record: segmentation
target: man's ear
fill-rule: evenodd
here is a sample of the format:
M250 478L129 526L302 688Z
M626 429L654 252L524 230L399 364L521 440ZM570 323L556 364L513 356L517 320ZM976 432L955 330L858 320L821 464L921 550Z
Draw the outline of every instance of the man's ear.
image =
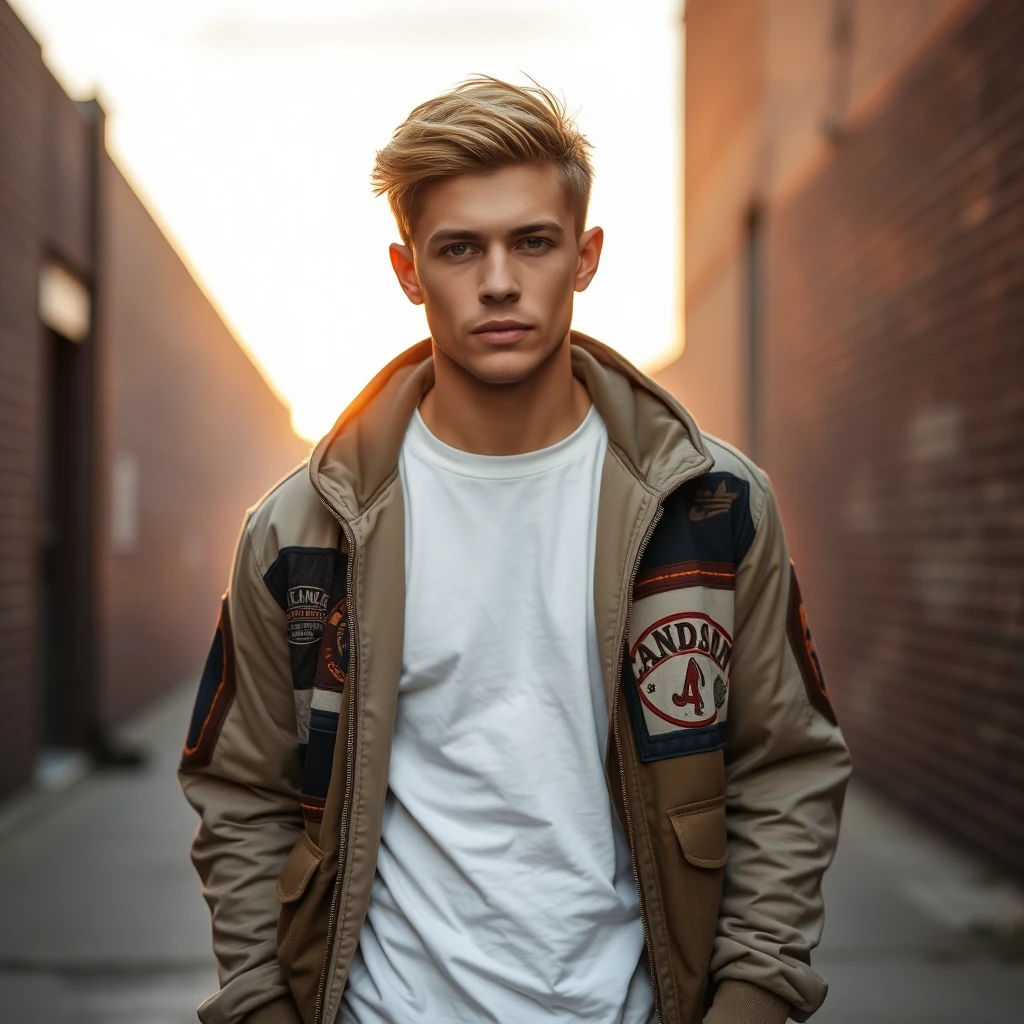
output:
M421 305L424 301L420 284L415 269L411 246L397 243L391 243L390 248L390 257L392 266L400 285L412 304Z
M602 227L593 227L582 233L578 243L578 262L576 274L574 280L574 291L583 292L589 285L597 271L603 246L604 233Z

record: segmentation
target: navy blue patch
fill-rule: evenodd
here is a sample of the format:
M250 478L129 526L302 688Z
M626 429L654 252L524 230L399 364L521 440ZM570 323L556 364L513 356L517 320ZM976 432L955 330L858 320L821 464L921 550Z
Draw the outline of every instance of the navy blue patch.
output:
M339 717L337 713L312 708L309 729L309 743L299 750L302 761L301 805L302 815L308 820L317 822L322 820L331 779L335 745L337 740Z
M309 739L305 761L302 784L302 796L325 799L328 791L339 720L337 713L313 709L311 713Z
M336 550L333 565L333 576L328 585L328 607L319 642L315 648L317 656L309 686L314 686L314 701L316 692L342 693L341 705L344 712L346 701L352 699L351 691L347 690L349 667L349 635L347 611L347 555ZM300 748L302 808L303 815L312 822L321 820L330 784L340 717L337 712L323 710L313 707L310 712L308 743Z
M227 595L224 595L215 633L202 673L182 754L180 765L182 770L197 770L210 764L222 725L235 694L234 658L227 601Z
M262 578L281 609L287 610L287 593L289 588L306 584L329 588L333 574L334 562L338 552L337 548L290 546L280 549L277 557Z
M648 730L633 670L624 643L620 680L634 732L641 761L645 763L681 756L717 750L725 746L726 732L726 723L719 722L697 729L678 729L661 735L651 735Z
M313 687L316 676L319 649L331 602L331 590L339 559L344 557L337 548L289 546L282 549L263 577L265 584L286 615L286 626L293 685L297 690Z
M718 563L738 567L754 540L754 527L750 506L750 487L748 482L730 473L712 472L698 477L677 489L665 501L662 517L649 542L639 567L639 574L648 574L661 567L681 563Z

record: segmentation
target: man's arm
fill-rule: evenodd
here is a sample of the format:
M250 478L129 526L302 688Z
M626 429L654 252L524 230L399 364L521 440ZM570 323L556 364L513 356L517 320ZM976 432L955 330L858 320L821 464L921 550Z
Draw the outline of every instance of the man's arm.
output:
M760 471L754 470L763 489L753 514L756 536L736 575L736 617L726 753L726 797L728 852L719 920L709 972L718 989L705 1024L729 1024L737 1020L760 1024L781 1024L789 1015L802 1022L823 1003L828 985L810 968L810 951L819 942L823 924L821 879L833 856L851 760L831 710L770 483Z
M300 771L284 614L263 582L247 520L241 534L212 649L203 676L178 775L185 794L201 820L191 851L212 916L213 945L221 988L199 1008L199 1019L206 1024L301 1024L276 961L277 877L302 828L299 791Z

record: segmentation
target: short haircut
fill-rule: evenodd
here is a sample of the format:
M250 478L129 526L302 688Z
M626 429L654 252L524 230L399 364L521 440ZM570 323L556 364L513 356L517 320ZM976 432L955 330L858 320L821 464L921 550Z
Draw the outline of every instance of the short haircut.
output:
M527 164L552 163L556 168L567 198L575 214L577 233L584 229L594 173L588 154L591 147L566 111L565 104L549 90L537 84L522 88L489 76L478 75L463 82L450 91L417 106L394 133L390 143L377 153L372 179L375 195L386 194L403 240L409 244L418 189L429 183L465 174Z

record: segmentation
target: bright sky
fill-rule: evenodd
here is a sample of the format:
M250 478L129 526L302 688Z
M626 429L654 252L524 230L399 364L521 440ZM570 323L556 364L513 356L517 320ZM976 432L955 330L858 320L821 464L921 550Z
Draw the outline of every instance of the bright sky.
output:
M267 377L291 408L297 433L317 439L370 377L393 355L427 334L423 312L402 297L388 262L387 245L398 237L385 200L373 198L368 181L374 155L413 106L478 71L525 83L524 72L563 95L595 147L596 180L589 222L607 230L601 269L589 291L578 297L574 326L612 344L647 370L668 362L681 348L678 281L681 252L681 0L288 0L177 0L173 3L108 0L11 0L38 40L51 69L74 98L97 94L107 111L109 150Z

